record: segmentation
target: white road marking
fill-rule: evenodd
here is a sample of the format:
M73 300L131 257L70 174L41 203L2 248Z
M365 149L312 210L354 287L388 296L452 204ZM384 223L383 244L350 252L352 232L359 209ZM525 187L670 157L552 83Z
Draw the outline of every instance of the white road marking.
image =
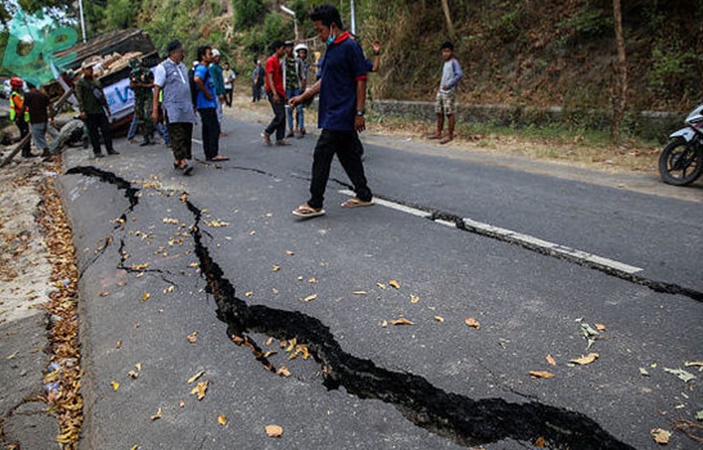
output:
M539 238L474 220L469 218L462 218L467 230L480 234L496 238L508 242L516 243L525 247L540 250L550 254L581 262L593 266L612 269L630 275L641 271L644 269L587 252L544 240ZM403 205L391 201L374 198L375 203L382 206L422 218L431 218L432 213ZM456 227L456 223L440 219L434 219L435 223L451 227ZM354 195L353 191L345 190L338 191L347 195Z

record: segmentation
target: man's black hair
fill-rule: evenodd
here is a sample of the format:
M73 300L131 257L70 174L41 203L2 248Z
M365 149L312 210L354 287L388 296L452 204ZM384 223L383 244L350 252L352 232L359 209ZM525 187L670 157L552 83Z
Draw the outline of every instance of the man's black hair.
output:
M342 21L338 10L335 6L327 4L318 6L311 14L310 17L313 22L318 21L327 27L330 27L332 23L335 23L339 29L343 29Z
M171 55L170 54L182 48L182 43L178 40L172 40L167 44L166 49L167 54Z
M204 45L197 48L197 53L196 51L197 56L197 60L201 63L203 59L208 50L212 50L212 47L208 45Z
M284 47L284 42L281 40L275 40L271 43L270 48L272 53L275 53L279 48Z
M452 51L454 51L454 46L452 42L448 41L446 41L441 45L440 50L448 49Z

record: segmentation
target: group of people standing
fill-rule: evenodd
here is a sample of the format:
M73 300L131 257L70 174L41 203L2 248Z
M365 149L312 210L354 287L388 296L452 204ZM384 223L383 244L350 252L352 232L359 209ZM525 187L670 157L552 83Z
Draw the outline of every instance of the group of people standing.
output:
M11 91L9 100L10 112L10 120L14 122L20 131L20 139L24 139L31 132L36 147L42 151L41 155L32 154L29 140L21 147L21 156L27 158L41 156L48 160L52 158L57 151L56 145L58 134L55 121L53 108L48 95L31 83L27 83L28 92L24 92L25 81L18 77L12 77L10 81ZM52 145L48 144L46 138L48 132L52 137Z
M275 116L263 132L262 137L267 146L272 144L271 136L275 135L276 145L291 145L285 138L297 137L301 138L306 135L303 104L291 106L287 100L303 93L307 87L309 65L307 61L308 47L304 44L298 44L294 49L294 42L277 40L270 45L272 53L266 61L265 67L262 69L258 63L254 70L253 88L253 101L257 101L257 85L259 79L263 75L266 94ZM286 123L288 127L288 133L286 133Z

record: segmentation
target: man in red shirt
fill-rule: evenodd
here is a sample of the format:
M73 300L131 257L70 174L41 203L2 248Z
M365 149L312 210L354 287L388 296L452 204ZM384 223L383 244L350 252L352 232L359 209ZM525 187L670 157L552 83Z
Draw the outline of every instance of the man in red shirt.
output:
M290 145L290 142L284 140L285 132L285 111L286 97L283 82L283 75L281 61L285 53L285 46L283 41L277 40L270 45L273 53L266 61L265 70L265 89L274 114L274 118L262 134L262 138L267 145L271 145L271 136L275 131L276 135L276 145Z

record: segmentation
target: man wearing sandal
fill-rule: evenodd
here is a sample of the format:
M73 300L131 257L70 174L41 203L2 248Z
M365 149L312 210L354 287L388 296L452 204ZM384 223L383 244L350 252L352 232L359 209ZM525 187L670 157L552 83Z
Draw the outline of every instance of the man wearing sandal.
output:
M188 175L192 172L193 168L189 161L192 159L192 136L193 126L196 120L191 99L187 70L182 61L184 57L183 47L179 41L175 40L167 44L166 51L169 56L157 66L154 76L154 89L152 101L152 120L157 121L159 112L159 100L161 92L163 92L163 107L174 158L174 168L181 171L184 175Z
M328 45L321 69L321 78L306 92L289 100L292 108L319 93L318 125L322 130L314 151L310 189L311 196L307 203L303 204L293 211L294 215L303 218L310 218L325 214L323 208L324 194L329 176L332 161L335 154L353 185L356 196L341 205L347 208L369 206L373 204L371 191L368 187L361 158L355 146L361 145L357 133L365 129L364 111L366 90L366 64L364 54L360 47L343 28L342 22L337 8L330 5L321 5L314 10L311 16L320 39Z

